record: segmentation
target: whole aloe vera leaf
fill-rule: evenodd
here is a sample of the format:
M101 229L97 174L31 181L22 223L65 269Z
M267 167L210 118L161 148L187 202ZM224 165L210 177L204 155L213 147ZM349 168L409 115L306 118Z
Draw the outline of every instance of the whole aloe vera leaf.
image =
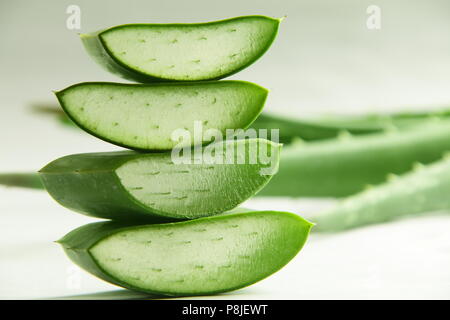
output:
M96 82L79 83L56 93L61 106L73 122L85 131L101 139L117 145L136 150L170 150L175 147L179 147L179 142L171 136L177 130L185 130L192 136L196 136L196 131L213 129L225 136L228 129L245 129L254 121L263 107L269 91L253 83L242 81L214 81L212 82L144 84L127 84ZM189 145L211 142L201 135L199 142L192 139L183 143Z
M262 139L250 139L246 140L216 142L208 146L209 150L216 150L216 159L222 154L229 155L228 150L234 150L234 155L220 163L213 163L204 158L202 162L182 163L175 162L171 153L152 153L122 152L92 153L71 155L55 160L40 170L42 181L50 195L63 206L86 215L117 220L133 220L144 219L154 222L193 219L226 211L236 207L259 191L271 178L276 171L281 145ZM250 161L256 152L257 161ZM267 159L260 156L263 152L268 155Z
M354 137L350 136L316 142L295 144L284 148L278 173L271 181L257 196L316 197L345 197L362 191L366 185L383 183L389 173L398 174L407 173L415 162L426 164L439 160L445 152L450 150L450 120L441 120L397 132L380 133Z
M169 81L193 81L221 79L242 70L254 62L266 52L274 40L281 20L263 16L245 16L230 19L205 23L181 24L130 24L117 26L91 34L82 34L81 39L87 51L93 59L107 70L124 78L140 82Z
M264 211L255 211L239 213L227 214L182 222L146 225L134 225L115 222L102 222L85 225L71 232L58 241L72 261L92 274L108 282L133 290L149 293L173 296L213 294L238 289L252 284L263 279L282 268L286 264L300 251L307 239L312 224L296 215L284 212Z
M369 188L362 192L347 198L329 209L324 211L312 218L317 225L314 231L327 232L335 232L366 225L387 222L404 216L444 210L450 210L450 154L440 161L427 166L417 163L412 171L400 176L390 175L386 183Z

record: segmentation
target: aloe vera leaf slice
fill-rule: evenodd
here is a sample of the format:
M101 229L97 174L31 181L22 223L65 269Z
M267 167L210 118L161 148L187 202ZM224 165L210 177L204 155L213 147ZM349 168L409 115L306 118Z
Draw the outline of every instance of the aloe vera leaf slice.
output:
M450 209L450 154L441 160L427 166L417 163L412 171L400 176L390 175L385 183L368 189L345 199L336 205L316 215L312 220L318 224L314 231L327 232L336 232L367 225L386 222L407 216Z
M179 145L179 140L173 139L172 134L177 130L187 130L193 138L201 125L204 134L209 129L216 129L225 136L226 129L237 129L246 128L252 123L262 110L267 96L267 90L253 83L241 81L218 81L214 82L151 84L153 85L105 83L82 83L74 85L56 93L58 99L63 109L74 122L85 131L101 139L123 147L140 150L169 150ZM203 134L201 143L209 142L208 137ZM194 138L183 143L191 145L195 143Z
M173 161L171 153L139 153L131 151L119 152L78 154L68 156L55 160L39 171L44 185L52 197L62 205L68 208L91 216L121 220L146 219L152 221L167 221L179 219L191 219L223 212L236 207L259 191L271 178L277 167L281 145L262 139L242 140L217 142L208 146L208 150L216 150L216 157L225 154L225 159L229 149L235 151L230 164L211 163L204 158L204 162L182 164ZM260 156L253 162L250 157L256 152L266 154L271 158L264 159Z
M227 214L182 222L147 225L132 225L113 222L102 222L85 225L69 233L59 241L71 260L89 272L106 281L136 291L173 296L210 294L234 290L250 285L269 276L283 267L299 252L307 239L312 224L296 215L284 212L266 211Z
M124 78L139 82L170 81L192 81L221 79L242 70L254 62L266 52L274 40L281 20L263 16L245 16L224 20L205 23L181 24L130 24L117 26L90 34L82 34L81 39L87 51L93 59L107 70Z
M368 185L375 185L383 183L389 173L402 174L410 171L415 162L426 164L439 160L446 151L450 151L450 120L441 120L396 132L386 132L360 136L343 136L339 138L316 142L293 144L283 149L279 171L265 188L257 196L318 197L345 197L362 191Z
M330 116L307 119L295 119L284 116L262 112L251 125L250 128L270 130L279 129L279 142L288 144L300 140L311 141L329 139L337 137L343 132L347 132L353 135L361 135L393 130L395 129L404 130L410 129L415 126L420 126L438 119L444 120L450 118L450 110L444 108L430 112L406 112L387 114L367 114L360 116ZM61 109L56 105L33 105L34 111L41 114L46 114L53 115L56 120L69 127L73 127L73 123Z

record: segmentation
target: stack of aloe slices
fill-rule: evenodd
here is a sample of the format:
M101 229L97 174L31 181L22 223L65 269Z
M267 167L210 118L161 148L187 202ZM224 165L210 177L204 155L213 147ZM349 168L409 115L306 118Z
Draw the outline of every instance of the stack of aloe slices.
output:
M115 27L89 35L81 36L87 50L94 59L109 70L126 78L147 84L80 83L56 93L61 106L74 123L95 137L135 151L82 154L71 155L55 160L40 170L42 182L52 197L63 206L86 215L114 220L86 225L71 232L59 241L67 254L74 262L91 273L114 284L133 290L162 295L201 295L229 291L255 283L280 269L293 258L304 245L312 225L298 216L287 212L261 211L234 209L265 186L275 172L261 174L269 165L260 161L242 163L241 159L250 159L252 153L264 150L274 164L278 165L280 144L262 139L225 140L206 138L181 142L173 139L173 132L180 129L195 136L195 123L201 123L203 130L214 129L224 137L227 129L245 129L257 118L267 97L267 90L252 83L241 81L215 81L241 70L255 61L268 49L276 35L280 20L261 16L245 16L216 22L196 24L134 24ZM204 145L216 156L228 156L227 151L232 148L231 162L175 162L173 151L180 147L189 149Z

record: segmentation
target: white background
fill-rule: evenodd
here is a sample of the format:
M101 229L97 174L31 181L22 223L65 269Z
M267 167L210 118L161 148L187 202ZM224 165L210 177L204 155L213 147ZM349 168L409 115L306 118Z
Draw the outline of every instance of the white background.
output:
M118 24L140 22L192 22L207 21L248 14L262 14L278 17L288 15L273 46L260 61L231 78L253 81L272 90L265 109L271 112L300 117L331 113L387 112L414 109L430 109L450 105L450 4L448 0L392 0L366 1L362 0L222 1L150 1L47 1L2 0L0 4L0 121L1 146L0 153L0 172L21 171L35 171L57 157L73 153L114 150L120 149L73 129L63 127L47 118L30 113L30 103L57 103L51 92L81 81L123 81L103 71L84 52L76 32L88 32ZM321 236L313 235L300 254L283 270L256 285L232 293L207 298L248 299L385 298L450 298L450 217L444 215L429 215L333 235ZM0 187L0 298L46 298L115 291L112 295L103 293L88 297L129 298L137 295L103 282L74 267L54 241L75 227L94 220L71 212L59 206L44 192ZM306 215L313 214L333 201L278 199L249 200L247 206L262 209L283 209ZM67 30L65 9L70 4L80 5L82 14L82 30ZM376 3L382 10L382 28L377 32L366 28L366 7Z

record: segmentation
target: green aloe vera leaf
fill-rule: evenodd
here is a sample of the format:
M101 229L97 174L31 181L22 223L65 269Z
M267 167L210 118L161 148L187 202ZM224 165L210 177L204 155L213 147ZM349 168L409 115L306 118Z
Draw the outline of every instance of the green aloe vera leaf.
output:
M177 130L187 130L192 137L196 135L196 128L200 126L205 133L208 129L214 129L225 135L227 129L236 129L247 128L255 119L263 108L267 95L267 90L257 85L242 81L215 81L213 82L185 83L135 84L101 83L82 83L74 85L56 93L58 99L62 107L69 117L80 127L87 132L101 139L123 147L139 150L170 150L179 144L178 139L173 139L172 134ZM209 142L207 135L202 135L200 143L205 143ZM184 143L194 145L194 138Z
M347 131L353 134L366 133L371 133L391 130L396 129L402 130L411 128L418 125L422 125L428 122L433 122L437 120L441 120L450 119L450 109L441 109L426 112L422 111L422 112L413 111L409 112L400 112L389 114L368 114L357 116L326 116L310 120L310 124L315 125L313 124L339 129L342 131Z
M309 119L298 119L265 113L261 114L250 126L255 129L279 129L279 142L286 143L290 143L298 139L308 141L320 140L334 138L343 132L347 132L353 135L360 135L388 131L394 129L403 130L432 121L436 119L450 119L450 110L445 109L429 112L407 112L388 114L368 114L360 116L335 116L317 117Z
M126 79L139 82L170 81L193 81L221 79L242 70L254 62L266 52L274 40L281 20L263 16L245 16L224 20L205 23L181 24L130 24L117 26L90 34L82 34L81 39L87 51L93 59L107 70Z
M369 188L362 192L347 198L329 209L322 212L312 219L317 225L314 231L329 232L335 232L371 224L382 223L409 215L446 210L450 210L450 154L441 160L427 166L417 163L412 171L400 176L390 175L386 183Z
M372 133L382 131L382 128L375 126L361 126L353 125L350 118L345 125L342 123L329 123L326 121L320 119L296 119L263 113L252 123L251 128L258 130L269 130L278 129L279 138L279 142L288 144L299 139L307 141L320 140L334 138L344 131L348 132L355 135Z
M263 196L314 197L344 197L360 192L369 184L378 184L383 183L389 173L402 174L410 170L415 162L426 164L439 160L445 152L450 150L450 120L441 120L396 132L379 133L361 136L341 136L340 138L315 142L294 144L284 148L278 173L271 181L258 195Z
M102 222L85 225L69 233L59 241L66 253L72 261L92 274L108 282L130 289L148 293L174 296L201 295L217 293L234 290L250 285L267 277L280 269L290 261L302 248L308 236L312 224L296 215L286 212L264 211L227 214L176 223L142 225L123 224L116 222Z
M151 222L191 219L223 212L236 207L259 191L271 178L277 168L281 145L262 139L246 139L248 140L226 141L214 143L203 149L204 153L203 161L198 161L199 157L193 154L194 162L184 164L174 160L172 153L138 153L133 151L79 154L66 156L52 162L39 171L45 187L52 197L62 205L70 209L87 215L118 220L132 220L145 219ZM207 158L207 154L215 152L216 163ZM225 163L220 163L221 155Z
M42 189L44 188L38 174L34 173L0 173L0 185L10 186L15 187L19 187L35 189Z

